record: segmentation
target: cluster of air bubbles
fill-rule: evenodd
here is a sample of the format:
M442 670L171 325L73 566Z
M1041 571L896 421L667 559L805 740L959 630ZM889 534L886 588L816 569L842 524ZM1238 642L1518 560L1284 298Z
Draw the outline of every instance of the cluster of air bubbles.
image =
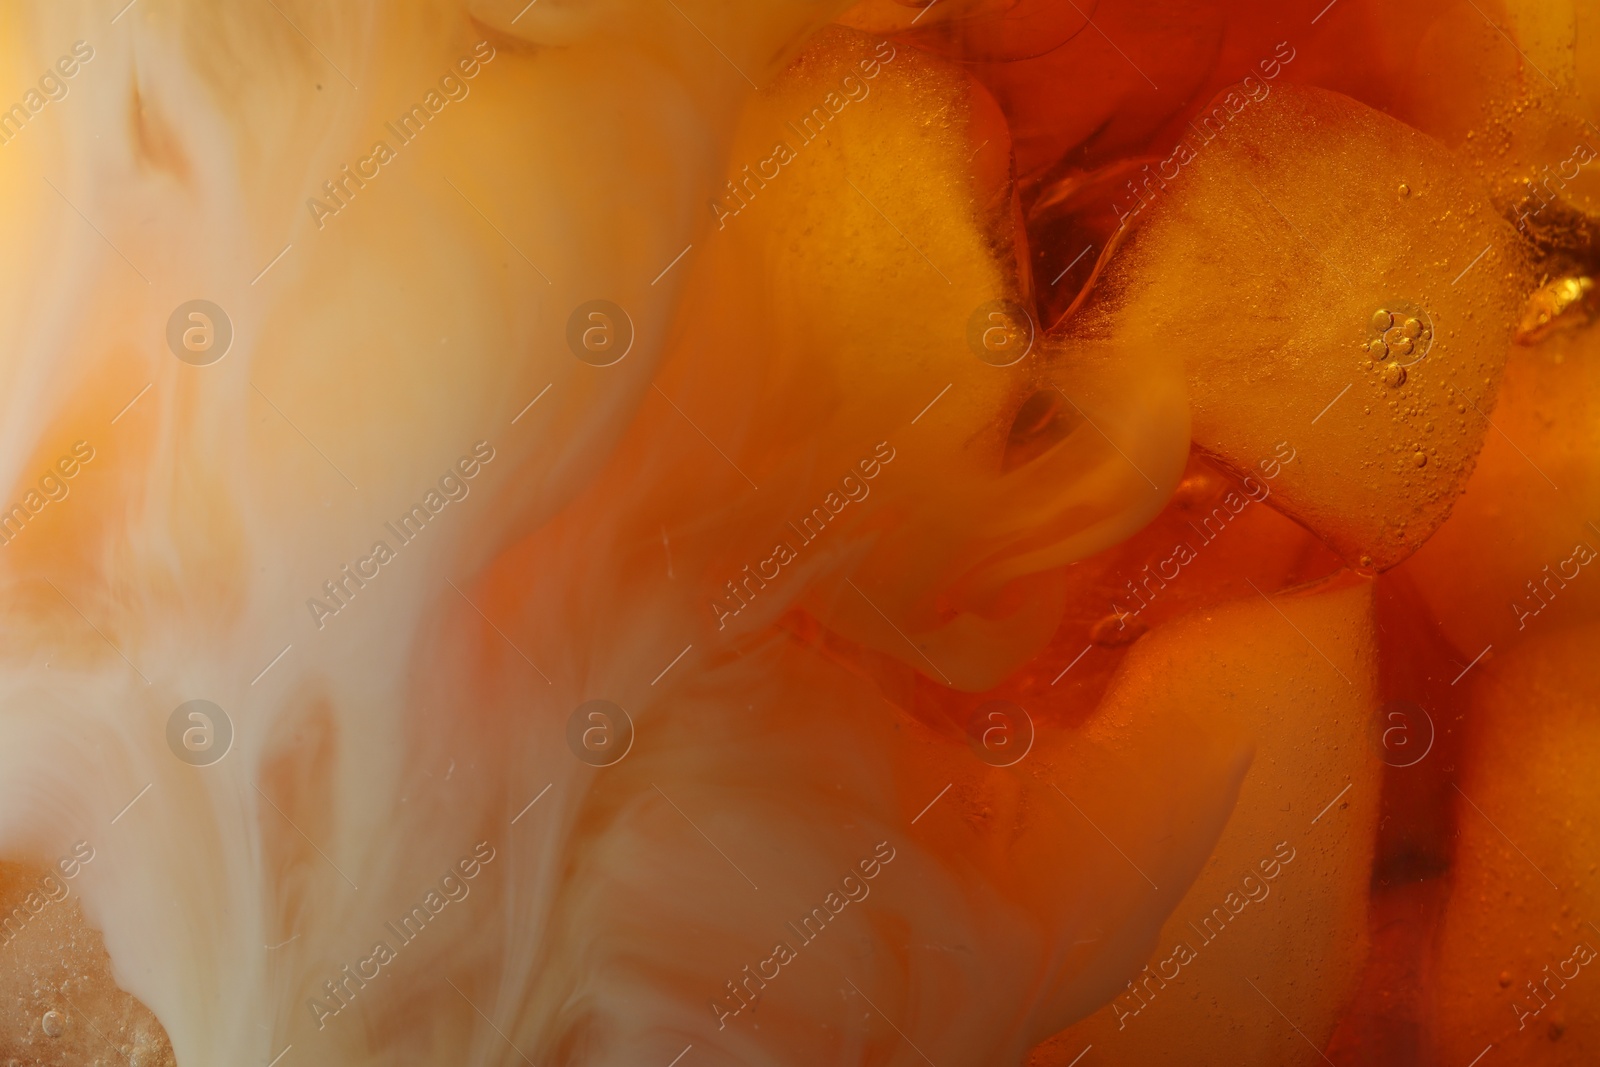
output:
M1396 302L1382 306L1373 313L1368 323L1368 336L1361 346L1370 362L1372 371L1379 376L1388 387L1397 388L1406 382L1408 368L1420 362L1429 352L1435 334L1430 316L1419 306L1406 302Z

